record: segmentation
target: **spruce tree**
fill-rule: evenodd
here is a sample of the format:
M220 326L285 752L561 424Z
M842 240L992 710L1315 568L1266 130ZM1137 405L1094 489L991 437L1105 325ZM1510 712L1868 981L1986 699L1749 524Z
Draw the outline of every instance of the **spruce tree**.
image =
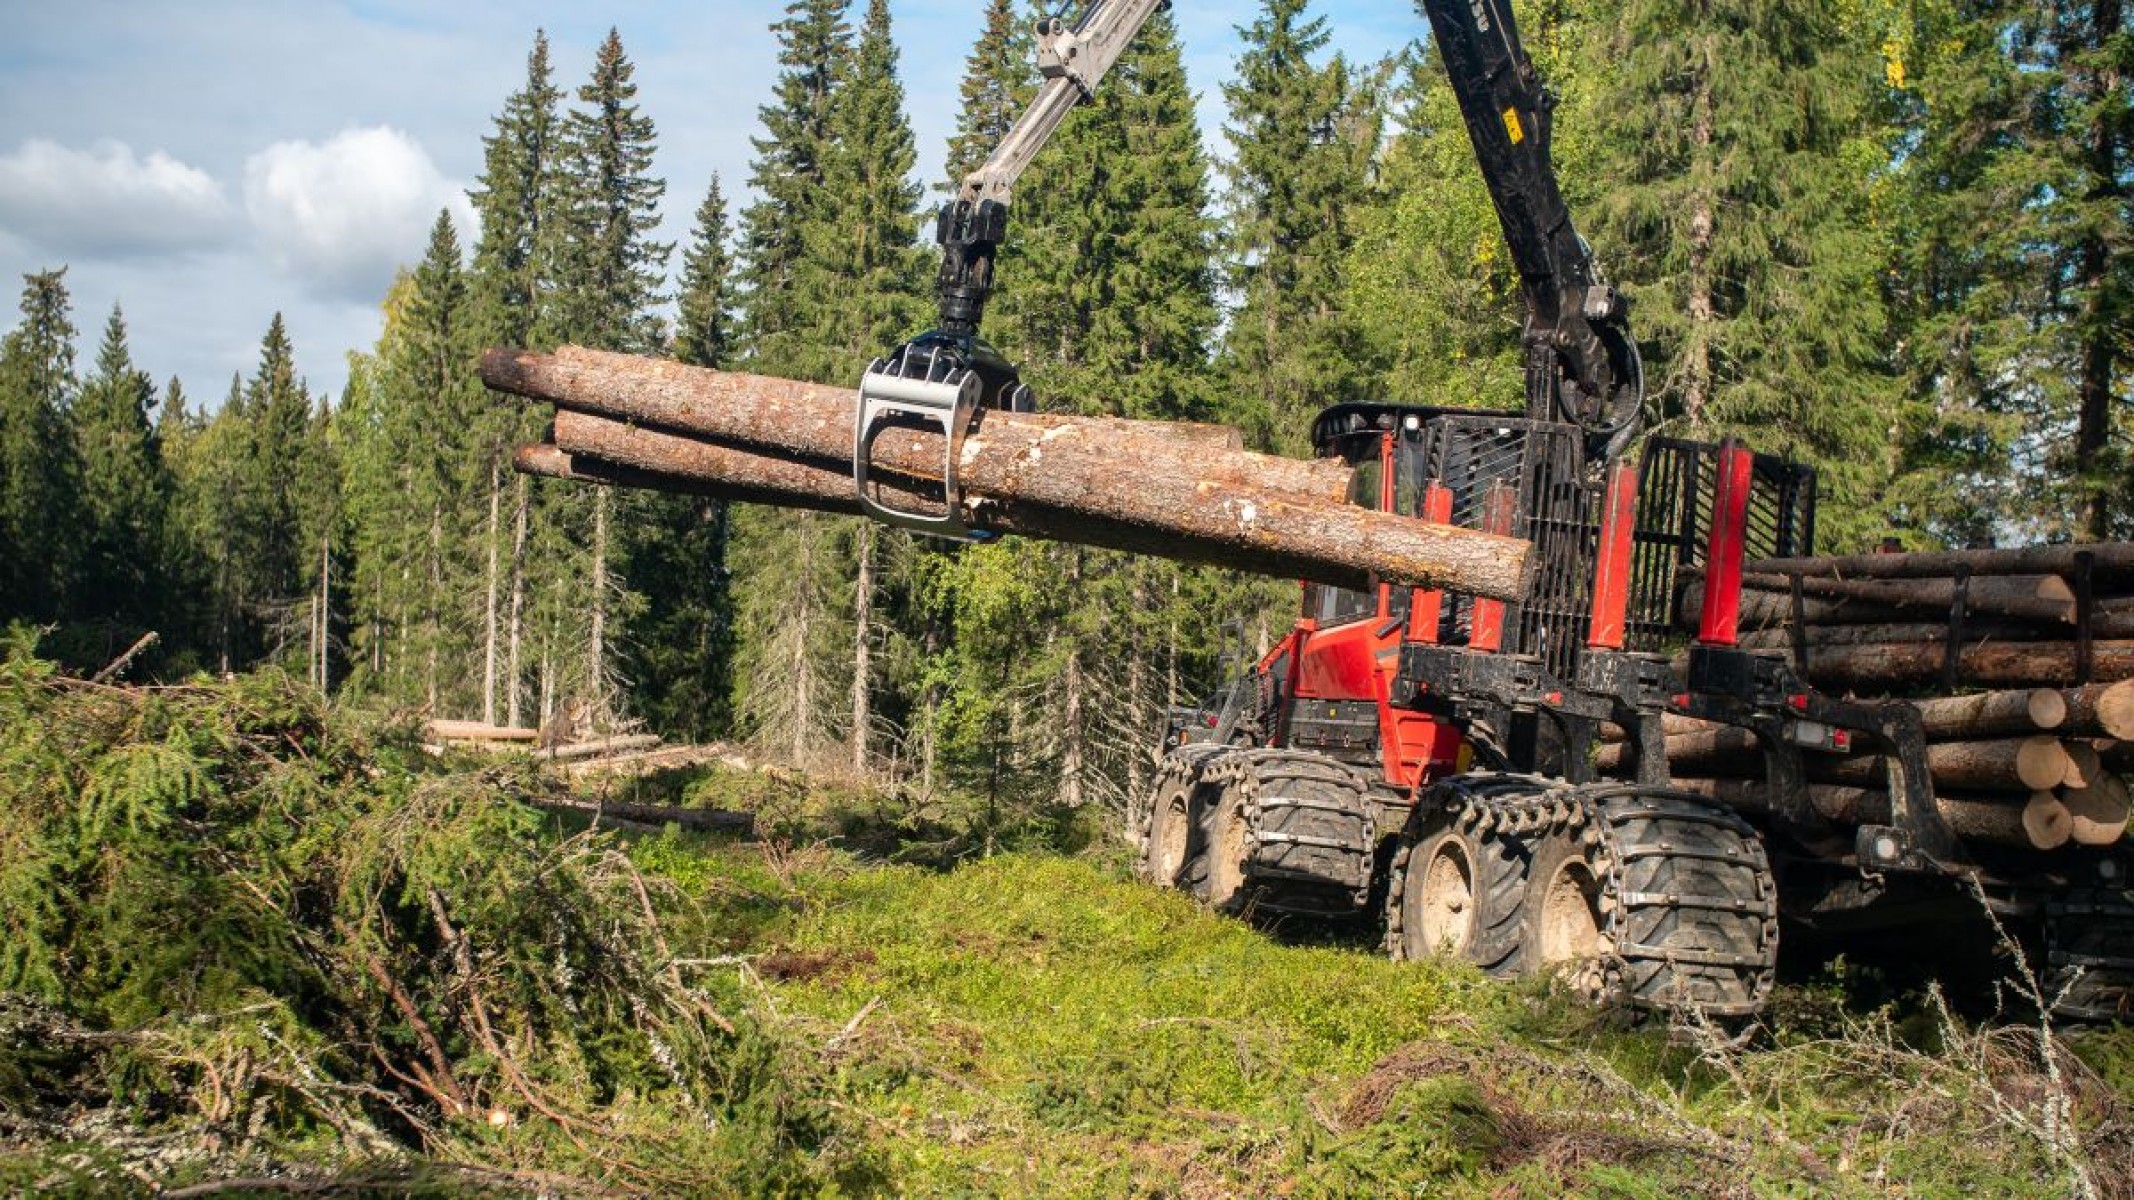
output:
M1026 21L1018 20L1014 0L989 0L981 34L968 56L961 88L956 128L947 143L945 191L955 194L965 176L983 164L1026 106L1035 89L1033 41Z
M726 202L716 173L697 212L691 241L684 251L677 321L673 341L674 358L690 365L717 367L726 364L736 349L734 267Z
M591 79L576 92L577 103L563 118L558 145L555 203L544 233L554 294L542 312L540 329L551 339L618 351L655 350L662 340L654 313L671 245L650 240L666 183L650 173L656 140L655 126L635 102L634 68L613 28L597 52Z
M93 372L84 382L73 411L73 439L81 454L82 474L79 498L84 522L83 557L74 617L112 623L114 637L129 637L160 624L161 605L169 589L160 571L164 565L171 483L150 411L155 402L154 383L132 362L122 310L114 304Z
M299 611L306 596L308 545L301 517L307 481L305 467L312 430L313 402L296 370L294 352L282 315L276 312L262 341L259 368L245 385L240 413L243 421L233 500L237 593L241 635L235 644L248 660L290 649L303 642L305 625Z
M1833 547L1878 539L1884 523L1869 511L1893 472L1896 408L1889 322L1879 288L1888 246L1871 213L1872 166L1887 159L1887 130L1876 118L1881 72L1866 34L1843 23L1830 0L1719 9L1683 0L1629 0L1602 49L1615 68L1603 75L1597 103L1596 157L1606 188L1593 240L1610 248L1616 274L1631 300L1657 430L1704 439L1740 432L1760 449L1803 457L1821 468L1825 502L1818 528Z
M479 324L485 344L526 345L538 323L544 283L537 249L545 245L543 232L549 216L557 154L559 90L553 85L546 31L536 30L524 87L510 96L495 121L495 132L484 137L484 168L477 187L469 193L481 220L474 258L474 288L481 310Z
M2014 529L2027 538L2100 537L2124 531L2131 511L2123 446L2129 406L2124 331L2134 299L2134 258L2119 235L2132 218L2123 174L2130 159L2125 8L2115 3L2054 5L2028 0L1976 0L1918 10L1888 43L1890 80L1904 108L1907 141L1898 172L1900 250L1893 292L1903 322L1909 388L1907 473L1891 498L1908 536L1929 543L1982 541Z
M638 498L625 575L644 596L644 606L629 629L627 671L635 686L635 707L653 729L672 736L702 740L729 735L732 726L734 617L728 554L731 506L716 498L648 494ZM710 368L725 367L734 352L733 267L727 211L716 175L697 213L692 239L684 250L679 313L672 352L679 362Z
M1342 308L1343 275L1377 137L1376 121L1367 114L1360 125L1347 65L1339 56L1315 67L1328 36L1323 18L1307 17L1308 0L1266 0L1258 19L1246 29L1235 82L1224 84L1234 156L1226 171L1231 185L1226 244L1231 289L1242 300L1225 337L1223 375L1238 418L1260 444L1305 452L1310 418L1323 405L1357 397L1367 377L1357 330Z
M783 20L771 26L779 38L781 70L773 103L758 110L766 135L752 140L756 154L749 183L759 198L743 212L741 242L744 324L752 366L771 373L786 373L788 360L802 348L807 315L795 293L807 227L823 194L832 95L851 50L850 28L845 21L848 0L793 0Z
M868 362L914 331L927 312L922 291L927 266L916 241L920 189L911 176L916 163L916 146L903 110L903 95L885 0L870 0L856 47L841 65L827 118L822 185L802 234L802 255L793 274L803 337L786 359L785 370L796 376L825 382L853 380Z
M68 418L77 388L74 366L76 333L63 268L24 275L20 322L0 342L0 620L48 621L61 616L77 555L78 516L74 500L79 474Z

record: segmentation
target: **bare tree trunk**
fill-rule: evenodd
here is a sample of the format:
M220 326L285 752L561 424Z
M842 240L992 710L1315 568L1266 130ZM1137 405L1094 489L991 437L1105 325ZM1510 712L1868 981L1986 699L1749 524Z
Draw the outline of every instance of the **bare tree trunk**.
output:
M1145 793L1147 760L1144 756L1144 737L1149 728L1149 655L1151 651L1145 617L1151 606L1152 597L1148 577L1149 564L1136 558L1127 565L1133 576L1132 593L1136 619L1132 626L1127 667L1127 695L1129 744L1126 748L1128 805L1136 804Z
M1084 801L1082 778L1085 758L1085 731L1083 727L1083 679L1079 655L1075 647L1069 646L1062 682L1063 707L1062 714L1063 749L1061 770L1060 801L1068 807L1080 807ZM1067 566L1065 595L1070 598L1078 596L1081 572L1081 551L1073 546L1065 549Z
M516 727L521 724L521 660L525 583L525 552L528 530L530 500L528 481L522 477L516 480L514 527L511 567L511 583L507 635L506 679L507 695L507 724Z
M500 558L501 462L492 462L488 520L486 532L487 553L485 591L482 702L482 720L488 724L496 724L496 696L498 660L498 616L500 581Z
M314 646L316 665L316 684L322 693L328 690L331 599L331 535L321 534L320 581L316 610L316 632Z
M604 718L609 710L606 682L607 651L606 646L606 628L608 589L608 523L610 492L603 487L595 492L593 543L591 548L592 564L588 649L588 685L589 699L596 719Z
M867 774L868 729L871 716L870 710L872 597L874 586L874 559L875 540L873 523L862 521L858 527L856 552L857 572L854 601L854 671L851 696L851 765L855 775L863 777Z
M430 525L430 547L425 619L426 639L425 694L427 708L433 713L437 710L440 663L439 655L442 633L440 615L440 599L443 589L441 555L442 530L440 506L433 503L432 517Z
M1695 436L1704 426L1713 384L1710 341L1715 318L1712 254L1715 216L1713 198L1701 187L1694 192L1689 215L1687 309L1690 327L1681 365L1682 410ZM1692 109L1693 171L1702 168L1710 158L1714 129L1714 115L1710 75L1712 64L1707 61L1690 65L1696 77Z
M790 754L793 765L800 766L807 761L809 715L813 702L808 656L809 633L812 622L812 584L817 517L804 513L797 519L803 523L800 541L802 555L793 616L794 625L791 642L793 649L790 672L794 685L795 705L791 731Z

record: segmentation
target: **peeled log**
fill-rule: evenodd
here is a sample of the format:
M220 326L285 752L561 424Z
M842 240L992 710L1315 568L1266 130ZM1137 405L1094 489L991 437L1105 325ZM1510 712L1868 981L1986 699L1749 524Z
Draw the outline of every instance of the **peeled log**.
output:
M1828 689L1856 689L1879 692L1896 687L1939 682L1944 651L1939 643L1808 647L1806 675L1811 682ZM1961 682L1986 685L2065 686L2075 678L2076 649L2072 642L1989 643L1964 647L1959 653L1957 675ZM2108 682L2134 678L2134 640L2101 640L2092 643L2092 675Z
M1398 584L1445 587L1477 595L1514 598L1524 591L1529 543L1352 506L1263 493L1235 483L1156 471L1123 471L1115 461L1088 483L1088 495L1102 494L1102 504L1067 509L1008 492L981 492L979 478L1013 488L1015 475L1030 464L993 464L1000 473L972 472L965 517L975 527L1360 588L1380 579ZM810 462L770 456L565 409L556 413L553 442L578 471L581 460L630 468L645 482L678 477L712 485L714 491L795 497L801 507L828 508L830 494L842 492L849 506L832 511L858 511L849 475ZM1066 471L1046 450L1045 457L1054 474Z
M1994 800L1936 796L1936 808L1952 832L1964 839L2030 849L2052 849L2035 841L2026 828L2024 814L2028 805ZM1839 786L1813 785L1808 788L1809 803L1819 815L1839 825L1885 824L1893 817L1888 792L1877 789ZM1768 791L1760 780L1688 778L1674 780L1670 786L1703 795L1739 812L1756 815L1770 811Z
M2118 740L2134 740L2134 680L2122 680L2114 683L2096 684L2065 691L2063 697L2068 710L2068 728L2075 734L2102 734Z
M745 449L813 459L849 475L859 395L852 389L700 368L669 361L565 346L550 354L498 348L485 353L480 370L487 386L586 413L658 426L669 431L711 438ZM1137 479L1156 470L1183 471L1297 495L1345 502L1352 470L1337 460L1288 458L1244 452L1237 431L1220 426L985 410L976 415L958 467L966 488L1054 503L1058 498L1001 491L978 483L988 461L1023 456L1058 469L1116 483L1123 473ZM877 440L875 461L885 469L922 479L938 479L944 455L939 434L892 429ZM1057 466L1062 458L1080 462L1079 468Z
M2097 786L2078 789L2062 789L2058 795L2072 817L2071 837L2079 845L2102 846L2116 844L2125 833L2129 815L2129 790L2117 776L2107 775L2100 779Z

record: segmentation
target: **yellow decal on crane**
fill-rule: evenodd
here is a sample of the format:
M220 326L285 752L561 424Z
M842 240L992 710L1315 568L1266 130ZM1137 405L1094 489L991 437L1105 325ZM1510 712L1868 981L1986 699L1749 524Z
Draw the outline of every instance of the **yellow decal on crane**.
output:
M1503 113L1503 118L1510 141L1514 144L1520 143L1524 137L1522 124L1515 108L1507 107Z

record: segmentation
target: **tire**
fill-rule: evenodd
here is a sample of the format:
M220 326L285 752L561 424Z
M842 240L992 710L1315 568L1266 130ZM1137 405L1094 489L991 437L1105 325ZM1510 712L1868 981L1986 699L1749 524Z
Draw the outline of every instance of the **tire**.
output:
M1146 817L1129 830L1139 847L1135 873L1158 886L1195 889L1204 870L1204 839L1200 828L1211 787L1206 777L1207 769L1229 752L1229 748L1210 744L1191 744L1174 750L1165 757L1152 790Z
M1144 879L1163 888L1180 888L1188 865L1199 846L1192 803L1193 786L1187 778L1165 775L1154 796L1139 872Z
M1596 816L1576 858L1597 884L1595 904L1600 923L1600 955L1585 979L1595 1000L1641 1010L1726 1018L1749 1017L1760 1011L1774 980L1778 937L1776 886L1759 836L1737 816L1693 796L1612 787L1591 790ZM1529 920L1540 921L1543 899L1530 907Z
M2082 1024L2134 1021L2134 904L2118 893L2094 889L2074 889L2048 906L2046 929L2046 969L2039 981L2054 1018Z
M1548 781L1516 775L1479 775L1446 780L1425 797L1396 849L1387 898L1387 948L1396 960L1419 961L1436 954L1450 954L1501 978L1524 974L1529 957L1521 920L1530 881L1532 856L1527 835L1513 832L1515 822L1502 819L1501 800L1530 797L1551 785Z
M1206 847L1203 898L1214 910L1234 914L1263 914L1342 919L1367 911L1376 859L1378 804L1368 780L1348 764L1311 752L1261 748L1235 750L1204 772L1202 845Z
M1588 850L1588 840L1572 830L1557 830L1542 838L1534 853L1520 934L1527 947L1532 969L1542 972L1561 972L1575 979L1587 976L1602 959L1605 942L1605 882Z

